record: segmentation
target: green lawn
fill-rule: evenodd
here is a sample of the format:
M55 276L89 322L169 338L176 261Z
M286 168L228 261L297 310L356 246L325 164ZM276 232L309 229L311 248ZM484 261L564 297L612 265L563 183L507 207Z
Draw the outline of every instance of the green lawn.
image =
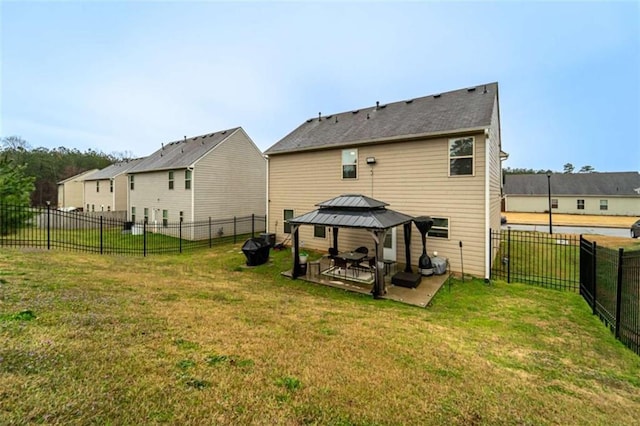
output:
M108 256L52 251L0 251L0 424L44 423L49 424L361 424L635 424L640 416L640 358L619 343L577 294L503 282L455 281L450 288L444 287L427 310L284 278L279 272L290 268L290 251L272 252L273 263L246 269L240 244L225 244L180 255L158 255L145 258Z

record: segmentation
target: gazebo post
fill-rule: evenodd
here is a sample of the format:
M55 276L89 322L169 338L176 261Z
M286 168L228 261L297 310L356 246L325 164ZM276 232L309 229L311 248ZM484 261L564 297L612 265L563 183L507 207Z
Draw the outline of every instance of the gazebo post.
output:
M294 224L292 227L292 234L293 256L293 267L292 278L297 280L297 277L301 275L301 270L299 256L299 225Z
M375 244L375 262L376 260L375 279L373 289L373 297L376 299L386 294L386 284L384 278L384 262L380 260L384 258L383 249L383 245L388 229L377 229L372 231L371 230Z
M404 224L404 234L405 250L406 264L404 272L412 273L411 260L411 226L412 222L410 221Z
M337 252L338 248L338 232L339 228L334 226L333 229L333 247Z

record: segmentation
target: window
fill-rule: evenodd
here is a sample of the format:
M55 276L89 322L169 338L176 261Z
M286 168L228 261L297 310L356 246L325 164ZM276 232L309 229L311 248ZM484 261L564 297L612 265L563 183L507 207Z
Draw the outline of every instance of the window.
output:
M291 225L285 221L293 217L293 210L284 210L283 214L284 232L285 233L291 233Z
M314 225L314 237L319 238L326 238L326 228L323 226Z
M449 175L451 176L466 175L473 175L474 138L469 136L468 138L450 139L449 142L449 158L450 166Z
M185 189L191 189L192 170L185 170Z
M168 227L168 210L163 210L162 213L162 221L163 227Z
M131 206L131 221L134 222L135 222L136 218L136 207Z
M148 223L148 217L149 209L145 207L143 210L144 216L144 223Z
M113 193L114 183L113 179L110 179L110 193Z
M428 231L427 236L431 237L440 238L449 238L449 218L440 218L432 217L434 223L431 229Z
M130 175L130 189L133 190L134 190L134 175Z
M169 171L168 174L168 188L171 190L175 189L174 188L174 173L173 171Z
M95 210L95 206L93 203L91 206L91 211L94 212Z
M604 211L608 210L608 200L600 200L600 210Z
M577 202L577 209L580 210L584 210L585 206L585 202L584 199L578 199Z
M110 212L111 211L111 207L109 204L107 207L107 211Z
M183 211L180 211L179 214L179 218L180 222L183 222L184 216L184 215Z
M558 207L558 199L551 199L551 208L553 209L557 209Z
M99 192L100 188L100 181L96 181L96 192Z
M348 149L342 151L342 179L357 179L357 149Z
M86 206L86 210L87 212L90 211L90 206L88 203Z

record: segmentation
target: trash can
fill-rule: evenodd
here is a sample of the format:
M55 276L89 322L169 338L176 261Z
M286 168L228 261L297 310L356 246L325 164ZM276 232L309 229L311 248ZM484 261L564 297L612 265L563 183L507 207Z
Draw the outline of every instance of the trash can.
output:
M263 264L267 262L269 258L270 245L262 238L250 238L242 245L242 250L245 255L246 259L246 266L255 266Z
M275 233L266 233L266 232L260 234L260 238L261 238L268 243L271 248L275 247L276 237Z
M123 230L126 231L131 231L134 224L134 222L132 221L125 221L124 224Z

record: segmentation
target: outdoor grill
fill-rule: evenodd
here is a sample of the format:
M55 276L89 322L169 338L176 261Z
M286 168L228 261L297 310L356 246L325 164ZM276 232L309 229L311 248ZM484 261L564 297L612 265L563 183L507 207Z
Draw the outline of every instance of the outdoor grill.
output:
M426 235L433 225L434 222L432 218L428 216L423 216L412 219L416 226L421 234L422 238L422 244L423 250L418 262L418 268L420 273L424 276L428 276L433 275L434 271L430 257L427 255L426 246Z
M263 264L267 262L269 258L270 248L269 242L262 238L251 238L246 241L242 246L242 250L246 257L246 266L255 266Z

